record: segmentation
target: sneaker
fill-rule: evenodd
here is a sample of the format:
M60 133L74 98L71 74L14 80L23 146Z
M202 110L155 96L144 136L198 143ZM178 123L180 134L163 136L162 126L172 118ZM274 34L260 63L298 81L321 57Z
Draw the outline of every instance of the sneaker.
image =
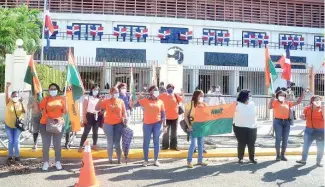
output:
M254 159L253 159L249 161L253 164L257 164L257 161Z
M157 159L154 163L155 166L159 167L160 165L159 161Z
M82 147L79 147L78 152L81 153L82 153L83 149Z
M283 154L281 157L282 162L283 161L287 161L287 159Z
M15 159L13 159L17 162L20 162L20 157L15 157Z
M168 150L168 148L164 147L162 148L160 149L162 150Z
M205 166L209 165L205 162L198 162L197 166L198 165Z
M203 153L207 153L207 152L204 148Z
M113 161L111 160L109 160L109 164L113 164Z
M198 152L197 151L197 148L195 148L194 153Z
M281 161L281 156L277 156L276 159L276 161Z
M12 157L8 157L7 161L7 165L10 166L13 162L13 158Z
M56 168L57 170L61 170L62 168L62 166L59 160L58 162L57 160L56 164Z
M323 164L319 163L316 163L316 166L319 167L323 167Z
M243 162L243 159L239 159L238 162L240 164L244 163Z
M147 167L148 166L148 162L147 161L143 161L145 162L141 165L144 167Z
M187 162L187 167L189 168L193 168L193 164L191 162Z
M42 168L43 171L48 171L49 165L49 163L48 162L44 162Z
M94 151L99 151L99 147L97 145L93 145L92 148Z
M302 160L298 160L300 161L296 161L296 163L304 165L306 165L306 161Z
M37 149L38 148L37 145L35 145L32 147L32 151L35 152Z
M119 164L119 165L123 163L120 161L118 161L117 164Z
M181 150L177 147L173 148L170 149L172 150L179 151Z
M64 148L69 150L70 148L71 147L67 144L64 146L66 147Z

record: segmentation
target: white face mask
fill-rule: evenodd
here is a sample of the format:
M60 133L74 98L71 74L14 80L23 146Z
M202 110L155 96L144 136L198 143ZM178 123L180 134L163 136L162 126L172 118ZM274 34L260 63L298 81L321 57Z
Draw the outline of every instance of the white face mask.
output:
M120 93L121 92L123 94L124 94L128 91L125 89L121 89Z
M49 92L50 96L54 97L57 96L58 92L58 90L50 90Z
M154 97L158 97L159 95L159 91L154 91L153 94Z
M321 106L321 101L314 101L313 104L318 107Z
M148 87L144 87L142 88L146 90L147 88Z
M251 96L248 98L248 102L251 102L252 101L252 97Z
M203 102L204 100L203 96L202 98L201 96L199 99L199 102Z
M281 103L282 102L285 100L285 97L283 96L279 96L278 99Z
M14 97L13 99L12 97L12 101L15 103L16 103L20 100L19 99L18 97Z
M220 89L218 88L215 89L216 92L220 92Z
M100 91L94 90L93 90L92 94L93 92L93 96L97 96L99 92Z
M119 93L115 93L114 95L113 93L113 98L117 99L118 97L119 99Z

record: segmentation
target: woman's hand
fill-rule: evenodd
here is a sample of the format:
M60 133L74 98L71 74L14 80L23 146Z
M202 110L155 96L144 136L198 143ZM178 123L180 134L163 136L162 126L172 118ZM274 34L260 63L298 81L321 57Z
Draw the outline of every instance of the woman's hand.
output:
M11 83L9 82L6 83L6 88L8 89L11 85Z
M192 132L193 131L192 127L190 127L186 130L189 132Z

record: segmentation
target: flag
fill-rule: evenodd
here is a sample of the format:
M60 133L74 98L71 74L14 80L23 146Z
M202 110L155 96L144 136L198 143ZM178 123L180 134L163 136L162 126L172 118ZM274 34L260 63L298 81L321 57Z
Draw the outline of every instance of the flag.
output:
M291 70L290 53L290 47L292 46L287 46L286 51L283 55L279 60L278 62L280 65L282 69L282 78L288 81L292 80L291 79Z
M52 21L52 20L51 18L48 10L46 10L45 13L45 28L47 28L49 35L49 37L52 36L52 35L55 31Z
M102 36L103 34L104 27L100 26L98 27L97 28L97 34L98 36Z
M133 67L131 67L130 74L130 92L132 101L135 101L136 99L135 87L133 77Z
M224 33L224 42L228 43L230 40L230 33Z
M268 44L269 42L269 37L270 36L266 35L264 37L264 44Z
M45 27L44 33L46 41L46 49L49 49L50 47L50 37L48 28Z
M33 95L36 96L37 100L40 101L42 100L42 89L40 81L37 75L35 64L33 60L33 58L31 55L30 59L29 64L27 68L24 80L24 82L30 85L31 85L31 90Z
M165 39L171 35L171 31L169 30L164 31L160 30L159 29L158 37L161 39Z
M179 37L181 41L182 40L191 40L192 38L193 31L192 33L192 31L188 31L187 33L186 31L184 35L184 33L180 33Z
M90 35L95 36L96 36L97 33L96 26L90 26Z
M113 35L117 37L120 35L120 31L118 27L114 27Z
M232 132L233 119L236 107L236 106L235 102L230 104L226 104L214 106L208 106L200 108L200 109L195 111L192 135L195 137L205 137L211 135L216 135L230 133Z
M73 34L75 35L79 35L80 33L80 26L78 25L74 25L73 28Z
M66 34L68 35L72 35L73 34L72 27L73 26L67 26L67 29Z
M271 59L269 53L268 48L265 48L265 85L268 89L268 93L270 96L273 92L273 82L277 79L277 75L276 70L274 64Z
M81 127L80 122L79 108L77 100L81 98L84 93L84 89L79 73L75 64L74 58L71 52L71 49L69 49L68 59L67 72L67 81L66 98L68 112L71 123L71 127L73 132L80 131Z

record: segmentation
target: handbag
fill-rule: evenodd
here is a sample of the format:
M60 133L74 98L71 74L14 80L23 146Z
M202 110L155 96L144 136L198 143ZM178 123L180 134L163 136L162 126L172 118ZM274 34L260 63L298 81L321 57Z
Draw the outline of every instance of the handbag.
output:
M16 118L15 125L15 127L22 131L26 131L27 130L27 126L21 121L17 115L16 110L14 104L13 106ZM22 107L22 102L21 105Z
M187 134L188 134L188 126L185 120L186 119L184 119L180 121L180 125L183 131ZM190 110L188 116L184 116L187 117L190 122L190 115L192 110L193 104L191 100L191 105Z
M61 133L64 125L64 120L61 119L57 119L47 118L46 125L46 131L50 133L57 134ZM46 103L45 108L45 112L46 110L46 109L48 102L48 97Z
M178 115L180 115L184 113L184 109L180 106L178 106ZM174 94L178 105L179 105L179 102L177 98L176 94Z

